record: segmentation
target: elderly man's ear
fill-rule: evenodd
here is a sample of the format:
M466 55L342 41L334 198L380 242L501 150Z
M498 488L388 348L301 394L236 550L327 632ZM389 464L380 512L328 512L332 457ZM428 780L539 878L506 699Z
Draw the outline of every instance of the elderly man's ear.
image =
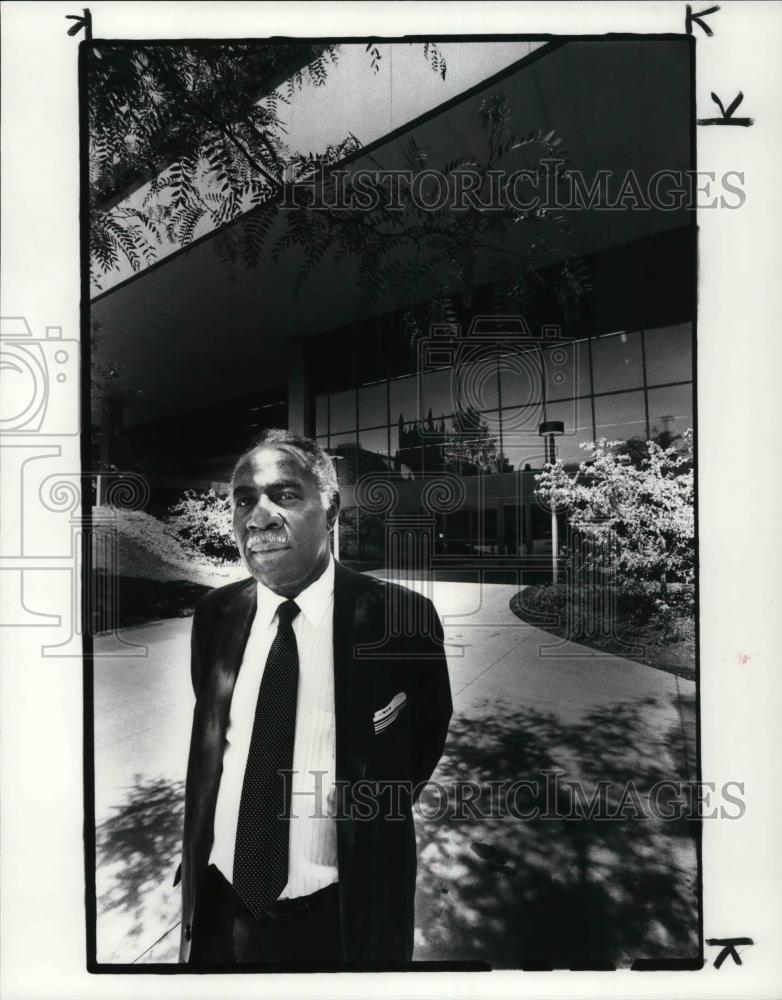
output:
M339 494L336 494L333 499L326 513L328 530L333 531L340 508L341 503Z

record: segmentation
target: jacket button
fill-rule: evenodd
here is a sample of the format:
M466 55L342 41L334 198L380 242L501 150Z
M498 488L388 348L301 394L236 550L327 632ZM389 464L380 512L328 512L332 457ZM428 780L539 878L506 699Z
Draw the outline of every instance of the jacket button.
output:
M191 926L190 924L186 924L185 929L185 940L189 942L191 939Z

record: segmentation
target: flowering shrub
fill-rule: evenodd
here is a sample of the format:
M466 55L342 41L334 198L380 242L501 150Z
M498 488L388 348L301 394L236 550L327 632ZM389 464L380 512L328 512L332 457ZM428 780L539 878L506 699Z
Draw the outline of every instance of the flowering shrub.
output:
M675 588L677 598L690 595L694 577L694 475L692 461L692 431L687 430L679 447L664 448L652 441L646 442L646 454L638 464L633 464L619 442L600 441L580 445L590 454L575 473L567 472L560 461L546 467L537 477L536 494L548 504L566 510L569 527L586 545L587 560L590 553L597 568L607 569L624 585L645 587L653 584L659 598L659 612L665 614L668 602L675 597L668 585L675 582L685 587ZM609 567L605 563L605 554L612 552Z
M195 549L202 555L212 560L225 561L235 561L238 555L233 533L231 504L228 496L218 494L211 489L205 493L192 490L186 491L178 502L170 508L168 524L185 545Z

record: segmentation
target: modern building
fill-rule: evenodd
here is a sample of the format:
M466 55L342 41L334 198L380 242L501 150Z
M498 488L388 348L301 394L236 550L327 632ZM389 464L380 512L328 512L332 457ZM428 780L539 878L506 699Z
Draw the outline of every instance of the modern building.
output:
M469 282L470 302L455 322L437 324L413 341L402 319L410 308L426 302L427 289L385 288L367 303L351 260L316 266L299 296L292 293L301 259L296 252L274 264L266 250L256 267L225 263L215 252L216 232L95 297L90 308L99 363L119 366L132 391L121 400L104 393L95 408L94 422L104 462L138 469L150 479L155 507L162 510L185 489L225 484L233 461L263 426L285 426L314 435L336 457L344 504L341 557L369 566L386 558L388 518L428 517L433 556L454 565L488 558L498 568L551 553L551 519L534 498L534 476L546 459L540 424L559 420L558 454L566 463L583 460L580 443L593 440L674 439L693 423L695 240L694 214L684 204L645 205L629 196L611 208L595 204L566 212L567 239L562 246L537 248L517 277L542 283L565 262L576 261L586 279L577 309L570 311L545 293L531 312L509 314L497 308L490 252L478 260ZM399 151L412 137L433 163L445 164L483 142L480 120L485 101L502 96L524 129L563 136L569 165L590 183L602 173L619 187L628 176L642 193L655 189L656 177L681 178L692 168L690 44L684 37L629 40L586 40L533 46L520 61L373 143L346 161L346 170L399 165ZM517 249L535 239L526 233L511 236Z

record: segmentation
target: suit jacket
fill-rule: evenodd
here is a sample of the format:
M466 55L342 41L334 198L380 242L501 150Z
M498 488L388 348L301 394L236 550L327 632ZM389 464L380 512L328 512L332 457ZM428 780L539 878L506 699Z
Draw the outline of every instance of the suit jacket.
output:
M405 588L356 573L335 564L334 647L336 743L336 778L344 813L337 821L340 916L345 961L359 963L410 961L413 949L416 850L412 806L421 785L429 779L442 753L452 708L441 623L430 601ZM196 698L187 775L182 865L182 932L180 961L188 961L192 924L198 908L199 890L212 847L214 816L233 689L256 608L256 580L250 579L209 592L196 608L191 641L191 673ZM390 725L376 733L372 716L402 692L407 700Z

